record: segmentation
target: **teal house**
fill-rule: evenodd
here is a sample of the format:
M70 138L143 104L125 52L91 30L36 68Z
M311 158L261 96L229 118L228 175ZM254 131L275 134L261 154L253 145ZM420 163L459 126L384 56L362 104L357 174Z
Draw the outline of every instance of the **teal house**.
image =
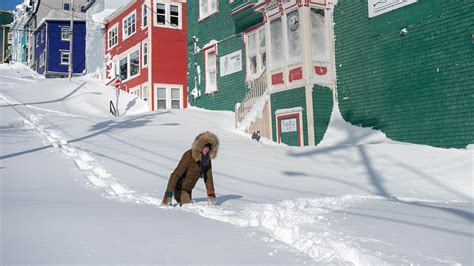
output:
M336 102L344 120L351 124L380 130L393 140L449 148L462 148L474 142L474 81L472 56L474 49L474 2L430 0L383 1L369 0L358 1L346 0L332 1L318 0L198 0L188 2L188 87L191 105L212 110L235 110L236 127L249 133L257 131L276 142L294 146L317 146L324 137Z
M10 47L12 42L11 28L11 24L13 20L13 16L11 11L0 10L0 63L5 63L10 62L11 58L11 51Z

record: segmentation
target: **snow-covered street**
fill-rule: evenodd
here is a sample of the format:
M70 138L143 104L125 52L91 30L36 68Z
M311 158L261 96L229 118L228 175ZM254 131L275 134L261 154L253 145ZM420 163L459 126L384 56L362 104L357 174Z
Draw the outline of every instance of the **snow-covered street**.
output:
M473 265L474 237L473 179L474 175L474 149L472 144L465 149L444 149L391 141L381 132L348 124L342 120L336 104L328 131L319 146L302 148L279 145L266 139L258 143L234 129L234 113L210 111L195 108L149 112L144 101L126 93L121 93L119 103L120 117L116 118L109 114L109 100L115 100L115 91L95 80L86 78L62 79L45 79L19 65L0 65L1 151L0 175L1 233L0 265L17 264L221 264L396 265ZM189 149L195 136L208 129L220 137L221 147L213 167L218 206L208 208L204 183L200 181L193 192L195 203L182 207L162 207L161 203L169 176L185 150Z

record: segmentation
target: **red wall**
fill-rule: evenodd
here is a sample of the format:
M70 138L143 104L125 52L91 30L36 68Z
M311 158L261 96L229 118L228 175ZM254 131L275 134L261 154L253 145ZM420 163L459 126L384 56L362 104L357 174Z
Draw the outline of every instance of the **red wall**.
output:
M148 27L143 30L141 28L141 1L136 1L126 7L106 23L105 33L106 37L105 47L107 48L108 37L107 32L110 27L118 22L118 44L109 50L106 49L105 54L110 53L114 58L144 40L148 38L148 30L152 30L151 35L150 50L152 57L149 58L148 67L140 69L140 75L123 83L127 86L127 90L138 85L142 84L148 80L148 68L151 68L152 82L151 91L149 95L149 101L151 101L152 111L156 109L155 102L155 94L153 84L157 83L166 84L175 84L182 85L183 93L183 108L187 108L187 47L186 24L186 3L181 3L182 25L181 30L154 26L154 13L149 10L148 16L152 17ZM136 10L137 19L136 26L136 33L124 41L122 41L122 19L135 10ZM152 9L155 10L155 2L157 1L152 0ZM142 65L142 52L140 47L140 61Z
M118 22L118 44L109 50L105 49L105 54L110 53L114 58L119 55L131 48L140 43L148 37L148 31L150 28L150 26L142 30L141 28L142 18L142 10L140 1L137 1L127 7L123 10L119 11L118 10L119 14L112 18L106 25L105 31L106 41L105 47L107 48L108 42L108 36L107 31ZM122 27L122 19L135 10L136 12L136 32L128 38L126 40L122 41L123 32ZM142 49L140 45L140 72L139 76L127 81L123 82L124 86L124 90L129 91L129 89L138 85L142 84L148 80L148 67L144 68L141 68L142 63Z
M183 108L187 108L187 101L188 97L187 92L187 56L186 15L186 4L182 3L182 30L157 27L153 27L152 36L152 52L153 58L151 59L153 67L152 68L152 83L178 84L183 86ZM153 90L151 94L155 94Z

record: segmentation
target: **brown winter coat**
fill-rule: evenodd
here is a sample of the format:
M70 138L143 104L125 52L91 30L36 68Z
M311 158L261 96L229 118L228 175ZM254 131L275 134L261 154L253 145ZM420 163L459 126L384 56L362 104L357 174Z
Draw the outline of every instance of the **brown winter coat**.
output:
M201 168L200 163L202 156L201 149L209 142L212 146L209 152L209 159L206 165L204 165L205 173L204 180L208 195L215 195L214 189L211 160L216 157L219 147L219 141L216 135L208 131L206 131L198 135L195 139L190 150L186 151L182 156L177 166L170 176L166 191L174 193L175 197L178 202L182 202L180 198L176 198L177 194L181 191L187 192L190 196L192 191L200 177L200 170Z

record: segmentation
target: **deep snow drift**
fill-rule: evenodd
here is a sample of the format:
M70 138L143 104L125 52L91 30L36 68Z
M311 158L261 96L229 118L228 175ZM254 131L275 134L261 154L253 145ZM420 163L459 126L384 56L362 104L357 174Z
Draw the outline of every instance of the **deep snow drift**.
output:
M143 101L125 93L121 93L119 105L121 116L116 118L108 114L108 101L116 99L114 90L93 80L77 78L71 82L61 79L43 79L19 65L0 65L1 147L1 264L28 263L77 263L97 264L101 263L204 264L337 264L350 265L411 264L434 265L473 265L473 150L459 149L443 149L390 141L381 132L349 125L342 120L336 106L332 116L330 127L321 144L316 147L289 147L266 140L259 144L234 129L233 113L208 111L195 108L147 112ZM213 164L218 207L207 207L203 182L198 183L193 194L195 203L184 207L161 207L160 203L170 174L183 152L189 149L195 135L209 129L220 137L221 149Z

